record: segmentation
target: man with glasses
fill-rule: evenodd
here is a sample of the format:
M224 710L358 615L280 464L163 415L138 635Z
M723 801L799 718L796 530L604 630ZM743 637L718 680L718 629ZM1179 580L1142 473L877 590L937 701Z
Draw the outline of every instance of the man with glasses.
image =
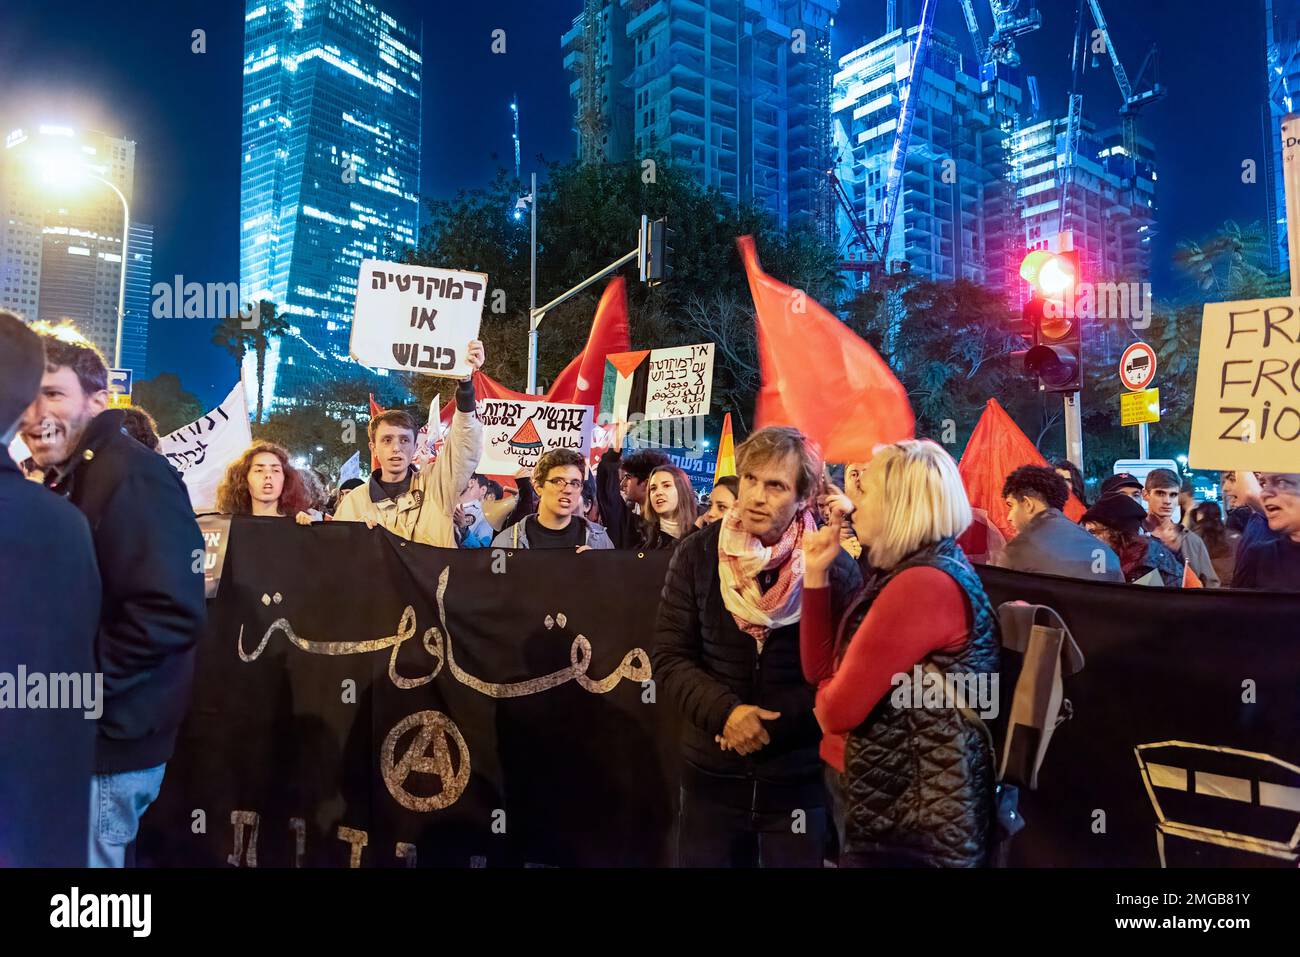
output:
M595 549L610 549L614 547L604 527L580 516L585 464L583 457L573 449L559 448L543 454L533 472L532 483L538 495L537 511L499 533L492 542L493 547L520 548L572 548L579 552Z
M1273 536L1270 540L1259 541L1244 550L1239 557L1233 587L1283 591L1300 591L1300 473L1257 472L1262 507Z

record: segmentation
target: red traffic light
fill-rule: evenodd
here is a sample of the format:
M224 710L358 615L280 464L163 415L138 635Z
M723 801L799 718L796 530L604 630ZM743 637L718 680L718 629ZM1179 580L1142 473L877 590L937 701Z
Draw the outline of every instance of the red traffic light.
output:
M1020 276L1034 286L1037 292L1046 298L1057 299L1068 293L1074 286L1078 278L1078 257L1074 252L1054 253L1047 250L1033 250L1026 255L1020 267Z

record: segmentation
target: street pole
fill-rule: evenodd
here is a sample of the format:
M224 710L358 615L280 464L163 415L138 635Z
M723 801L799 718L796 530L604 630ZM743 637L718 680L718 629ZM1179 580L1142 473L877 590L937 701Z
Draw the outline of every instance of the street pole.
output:
M92 174L91 178L109 187L121 201L123 210L123 227L119 283L118 316L114 354L113 367L117 369L121 368L122 339L124 323L125 282L128 258L130 214L128 202L120 189L108 180Z
M1138 424L1139 458L1145 461L1149 456L1149 441L1148 424L1144 422Z
M1082 473L1084 469L1083 454L1083 443L1081 409L1081 391L1063 394L1066 438L1066 456ZM1061 252L1073 251L1073 231L1065 231L1061 236ZM1080 361L1082 364L1082 339L1080 339ZM1069 294L1073 295L1075 287L1071 286Z
M1287 239L1291 296L1300 296L1300 113L1290 113L1283 118L1281 125L1281 134L1283 145L1283 169L1284 201L1287 226Z
M527 391L530 395L538 395L537 380L538 352L538 326L541 318L535 316L536 308L537 264L537 209L538 201L536 172L532 172L530 179L530 201L531 231L530 254L530 278L529 349Z

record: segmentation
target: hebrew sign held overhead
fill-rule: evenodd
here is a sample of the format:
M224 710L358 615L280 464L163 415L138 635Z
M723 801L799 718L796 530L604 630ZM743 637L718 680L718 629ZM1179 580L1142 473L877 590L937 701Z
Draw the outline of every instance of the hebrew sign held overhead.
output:
M464 379L472 372L466 358L467 343L477 338L488 281L487 275L366 259L361 264L350 347L352 356L366 366Z
M219 406L194 421L160 438L159 450L181 474L189 493L192 507L197 511L215 510L217 488L228 465L239 457L252 441L244 385L241 379Z

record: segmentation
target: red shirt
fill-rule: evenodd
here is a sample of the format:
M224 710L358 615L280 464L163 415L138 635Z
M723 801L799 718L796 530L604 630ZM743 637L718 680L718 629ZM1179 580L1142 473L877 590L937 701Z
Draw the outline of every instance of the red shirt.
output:
M800 628L801 658L805 679L817 686L815 713L824 733L820 754L826 763L843 772L845 736L863 722L875 705L892 689L894 675L910 671L934 650L959 651L969 637L970 621L965 594L953 578L939 569L920 565L899 573L881 590L852 639L837 670L834 663L835 626L831 619L830 588L804 588Z

